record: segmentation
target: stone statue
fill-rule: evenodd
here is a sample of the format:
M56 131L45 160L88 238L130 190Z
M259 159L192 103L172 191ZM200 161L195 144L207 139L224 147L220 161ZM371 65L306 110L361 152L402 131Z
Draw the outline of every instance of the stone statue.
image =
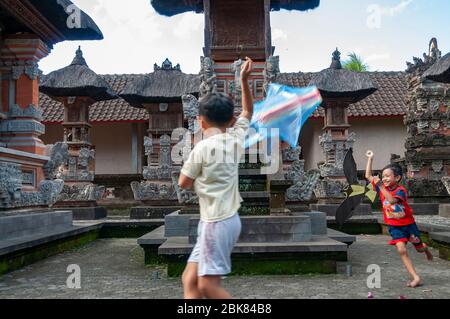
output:
M201 78L200 93L200 97L202 97L206 95L217 91L216 76L214 72L213 65L214 67L214 62L211 58L207 57L201 57L201 73L200 71Z

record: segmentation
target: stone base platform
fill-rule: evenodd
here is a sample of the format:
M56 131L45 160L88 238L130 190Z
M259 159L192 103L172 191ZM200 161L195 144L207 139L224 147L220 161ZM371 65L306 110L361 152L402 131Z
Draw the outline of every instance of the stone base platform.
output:
M328 216L335 216L337 210L340 205L341 204L310 204L310 206L311 210L316 211L324 212ZM354 216L372 215L371 214L371 206L368 204L360 204L356 209L353 215Z
M143 206L141 207L132 207L130 213L130 219L144 219L159 218L163 218L167 215L176 211L180 210L181 206Z
M67 207L67 209L72 211L73 213L73 219L76 220L96 220L103 219L107 217L107 211L105 207L99 206L95 206L97 207Z
M99 231L101 225L97 224L84 226L76 226L72 225L72 211L51 211L20 215L4 216L0 217L0 275L19 268L68 249L82 245L99 237Z
M252 275L299 274L316 273L327 274L336 273L337 269L337 262L343 261L347 261L347 245L326 237L327 236L313 236L309 242L275 243L238 243L235 247L232 254L233 274L238 275ZM188 237L170 237L158 248L158 254L168 263L168 276L176 277L181 275L186 265L186 262L193 248L193 244L189 243Z
M449 204L445 203L447 204L440 204L439 207L439 216L443 217L450 218L450 202Z

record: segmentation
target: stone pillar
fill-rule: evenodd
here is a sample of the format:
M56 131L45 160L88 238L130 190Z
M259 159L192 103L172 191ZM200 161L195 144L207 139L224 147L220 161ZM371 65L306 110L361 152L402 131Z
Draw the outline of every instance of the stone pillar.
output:
M355 140L355 133L348 133L349 126L348 121L347 108L350 102L342 100L338 101L326 101L323 105L325 109L325 117L324 119L325 125L323 129L324 133L320 138L320 144L323 150L325 157L325 163L319 166L320 172L323 179L319 181L315 193L320 202L326 200L327 202L335 200L340 203L345 196L342 192L343 187L346 181L343 169L343 164L345 155L350 148L352 148Z
M62 177L65 182L65 185L56 205L59 207L70 207L74 213L74 219L98 219L106 217L106 211L104 207L97 206L97 201L102 198L105 190L105 186L99 186L94 184L95 172L95 150L92 145L90 139L90 132L91 126L89 122L89 108L95 101L88 97L61 97L56 99L64 104L64 123L63 121L64 135L63 140L68 146L68 157L65 161L63 166Z
M407 113L404 119L407 130L405 161L407 176L408 191L414 202L448 202L448 194L441 180L444 176L450 176L450 85L427 80L422 77L423 73L442 56L437 45L437 41L434 37L430 42L428 54L423 53L423 59L414 57L414 63L407 63L408 67L407 71L410 75L408 85ZM432 212L437 213L434 207Z
M45 155L45 147L39 137L45 132L45 127L41 122L42 118L41 111L39 107L39 79L41 72L38 68L38 61L48 55L50 50L47 45L38 38L32 35L16 35L12 36L6 36L3 40L0 55L1 87L2 110L4 119L0 125L0 143L9 148L30 153L41 155Z

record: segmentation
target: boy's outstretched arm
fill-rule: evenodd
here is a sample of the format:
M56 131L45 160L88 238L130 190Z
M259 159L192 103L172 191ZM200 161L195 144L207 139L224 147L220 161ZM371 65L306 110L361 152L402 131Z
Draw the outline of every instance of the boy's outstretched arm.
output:
M372 182L373 179L372 170L373 161L374 153L370 150L366 152L366 155L368 158L365 175L365 178L371 182Z
M242 99L242 112L240 117L245 117L250 121L253 115L253 98L251 94L249 85L248 80L253 68L253 61L247 56L246 61L242 67L241 72Z
M192 189L194 184L194 182L195 180L188 177L181 173L179 179L178 184L180 188L185 189Z

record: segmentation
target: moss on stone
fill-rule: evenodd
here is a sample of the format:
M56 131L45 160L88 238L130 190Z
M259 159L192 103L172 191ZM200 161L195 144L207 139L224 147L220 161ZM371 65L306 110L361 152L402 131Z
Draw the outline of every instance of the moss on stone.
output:
M336 273L336 261L347 261L347 256L346 252L332 252L328 253L324 252L322 253L286 253L281 254L277 253L256 255L238 254L232 256L232 273L229 275L274 275L319 274L329 274ZM176 256L174 257L165 259L168 265L168 277L177 277L181 275L186 265L187 256Z
M94 230L86 233L55 241L35 247L16 252L0 257L0 275L13 271L30 264L49 257L69 250L83 246L99 238L99 230Z
M150 226L143 226L129 225L125 226L121 225L122 226L114 226L102 227L100 234L100 238L138 238L152 231L158 227L158 225Z

